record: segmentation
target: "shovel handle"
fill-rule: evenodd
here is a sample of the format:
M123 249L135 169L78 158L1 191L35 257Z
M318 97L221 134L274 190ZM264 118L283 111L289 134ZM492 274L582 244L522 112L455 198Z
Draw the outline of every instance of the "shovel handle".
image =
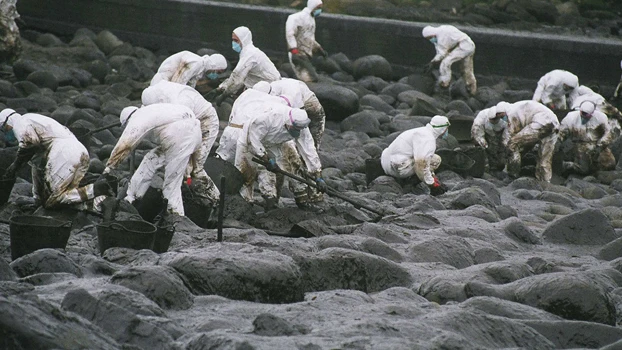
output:
M356 201L349 198L343 194L329 187L326 192L326 193L331 196L339 198L355 206L355 208L363 208L383 217L384 213L374 208L361 203ZM318 187L315 182L305 178L290 173L279 168L274 170L275 173L279 173L317 189ZM257 163L266 167L267 163L257 157L253 157L252 160Z
M97 128L86 133L85 134L78 137L76 138L81 139L88 137L89 137L95 133L112 128L113 127L119 126L122 124L119 122L116 123Z

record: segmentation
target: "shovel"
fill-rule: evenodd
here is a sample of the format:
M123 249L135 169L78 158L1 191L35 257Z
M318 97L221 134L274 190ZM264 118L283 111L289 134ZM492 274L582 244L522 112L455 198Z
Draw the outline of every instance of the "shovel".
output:
M108 125L98 128L94 129L79 136L77 136L77 139L80 140L89 137L94 134L101 131L109 129L115 127L119 126L122 124L119 122L116 123Z
M352 199L337 191L329 187L326 192L328 195L339 198L351 204L358 209L362 208L367 210L375 214L379 215L378 220L383 217L385 213L367 205L361 203ZM317 184L313 181L290 173L279 168L277 168L272 172L278 173L291 178L314 188L318 188ZM252 160L257 163L265 167L267 163L257 157L253 157Z

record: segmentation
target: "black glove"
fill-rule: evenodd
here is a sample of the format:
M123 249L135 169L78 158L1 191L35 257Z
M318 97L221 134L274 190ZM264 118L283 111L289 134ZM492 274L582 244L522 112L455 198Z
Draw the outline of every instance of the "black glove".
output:
M327 192L328 188L327 184L326 183L323 178L320 177L315 180L318 191L323 193Z
M279 167L274 159L265 157L267 160L263 159L266 163L266 169L268 169L268 171L274 172L278 170L279 168Z
M224 89L218 88L212 90L205 95L205 99L209 101L214 101L214 99L221 95L224 91Z
M328 58L328 54L327 51L322 48L320 48L320 52L321 54L325 59Z
M434 177L434 182L430 187L430 194L434 196L442 195L448 191L448 187L440 182L437 177Z
M218 108L224 100L230 95L224 92L222 93L214 99L214 103Z
M15 178L15 174L17 170L17 164L14 162L7 168L4 174L3 178L6 179L6 180Z

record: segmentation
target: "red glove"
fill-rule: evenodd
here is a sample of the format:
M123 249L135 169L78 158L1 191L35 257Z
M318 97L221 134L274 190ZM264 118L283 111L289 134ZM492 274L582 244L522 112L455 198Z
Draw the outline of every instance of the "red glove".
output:
M439 180L435 175L434 178L434 184L433 182L432 187L437 188L441 186L441 184Z
M186 182L186 183L189 187L192 183L192 179L191 177L187 177Z
M292 48L290 51L291 53L295 55L299 54L299 50L296 48Z

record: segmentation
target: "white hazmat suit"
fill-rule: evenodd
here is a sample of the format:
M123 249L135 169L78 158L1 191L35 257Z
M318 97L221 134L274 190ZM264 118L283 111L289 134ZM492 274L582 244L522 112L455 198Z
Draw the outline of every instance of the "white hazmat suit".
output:
M228 125L224 129L220 139L218 148L215 153L222 159L233 163L235 160L237 142L240 137L243 128L247 121L251 119L257 112L261 113L265 110L271 108L271 104L281 104L289 107L289 99L269 95L261 91L253 89L248 89L241 94L235 101L232 107Z
M434 173L441 163L441 157L435 154L436 148L436 139L446 134L450 124L447 118L443 116L435 116L426 126L403 131L382 153L381 158L381 164L385 174L398 178L407 178L415 175L428 186L434 186L438 181Z
M167 103L183 105L191 109L195 116L200 122L202 139L201 146L192 156L193 161L189 163L187 174L193 178L194 187L198 193L214 203L218 200L220 194L218 189L213 182L204 169L204 164L217 137L219 129L219 122L217 113L213 106L209 102L205 100L201 94L194 89L188 86L176 83L166 81L162 81L145 89L142 94L142 101L143 105L150 105L158 103Z
M267 93L274 96L280 96L284 97L290 102L290 106L294 108L304 108L311 122L309 128L314 140L315 146L319 150L325 126L325 119L326 117L324 109L316 95L310 90L306 83L295 79L287 78L283 78L269 83L267 82L261 82L255 85L253 88Z
M288 57L297 78L306 82L313 82L318 80L317 73L309 60L313 56L314 52L320 52L324 55L326 54L323 48L315 39L315 32L316 26L315 17L320 14L315 11L322 4L322 0L308 0L305 8L299 12L289 15L285 25L285 36L288 48Z
M192 155L201 145L200 123L190 108L181 105L167 104L153 104L139 108L133 107L127 107L121 112L120 119L122 124L126 124L123 132L112 152L106 165L105 173L109 173L119 165L140 142L147 134L151 133L156 141L157 147L147 153L130 181L126 198L128 202L133 203L135 199L142 198L150 186L153 176L159 168L164 167L163 197L168 200L168 211L184 216L184 210L181 192L181 185L185 170Z
M622 113L614 106L610 103L601 95L595 92L587 86L581 85L575 91L569 104L573 110L578 110L584 101L588 101L594 104L597 110L605 114L608 118L609 127L614 134L614 138L620 135L621 127L619 122L622 120Z
M558 135L559 127L559 122L556 115L548 108L542 104L531 100L527 100L510 104L506 102L501 102L496 105L497 113L503 113L507 114L509 123L509 133L510 137L507 146L510 153L507 166L508 173L515 178L519 176L521 165L521 153L528 148L538 144L539 146L538 162L536 168L536 179L543 181L550 182L552 175L552 159Z
M46 208L51 208L63 204L75 204L87 201L101 194L96 191L92 183L83 187L78 187L80 182L88 170L90 160L87 149L79 142L71 131L53 119L39 114L31 113L21 115L11 109L6 108L0 114L0 122L11 127L19 146L17 160L13 163L10 178L14 175L15 168L20 166L29 160L32 169L33 193L34 199Z
M280 104L270 104L270 108L265 108L255 113L254 117L245 124L238 142L235 164L244 176L245 184L239 193L248 201L253 201L253 186L256 179L259 183L260 191L266 200L274 201L277 197L276 178L272 172L258 172L258 168L252 160L253 156L265 159L269 157L269 152L273 154L277 165L286 169L291 162L286 162L282 159L289 157L302 157L306 166L308 173L317 180L320 179L321 167L320 159L314 146L312 137L307 127L309 120L305 111L300 109L296 109ZM292 155L287 152L288 148L282 148L283 144L293 141L298 152ZM298 136L294 138L293 131L299 131Z
M553 70L540 78L532 99L543 104L551 109L559 109L564 110L570 107L567 101L567 98L571 98L579 85L579 81L577 76L565 70Z
M478 113L473 123L471 131L471 135L476 144L485 149L488 161L489 169L500 171L505 167L506 159L506 146L509 140L509 134L507 118L498 118L495 106L483 110Z
M149 85L154 85L163 80L191 86L195 87L198 80L200 80L207 71L219 71L227 68L227 62L223 55L217 54L200 56L189 51L181 51L165 59L152 79Z
M613 134L608 122L607 116L598 110L596 105L589 101L585 101L580 105L579 110L570 112L562 121L560 127L560 139L570 139L573 143L574 157L574 161L570 162L564 162L564 170L571 170L584 175L596 170L609 170L609 168L615 167L615 158L608 146L613 142Z
M243 87L250 88L260 81L274 81L281 78L280 73L265 53L253 45L252 36L251 31L246 27L237 27L233 32L239 39L241 43L241 49L238 63L229 77L219 85L218 89L227 95L232 95L236 93Z
M475 51L475 45L469 36L455 27L450 25L442 25L438 27L427 26L423 28L422 36L435 44L436 53L435 57L431 60L431 64L440 63L440 70L439 83L441 87L448 87L450 83L452 73L451 68L452 64L459 61L463 61L462 73L467 88L470 94L475 94L477 90L477 85L473 70L473 58Z

